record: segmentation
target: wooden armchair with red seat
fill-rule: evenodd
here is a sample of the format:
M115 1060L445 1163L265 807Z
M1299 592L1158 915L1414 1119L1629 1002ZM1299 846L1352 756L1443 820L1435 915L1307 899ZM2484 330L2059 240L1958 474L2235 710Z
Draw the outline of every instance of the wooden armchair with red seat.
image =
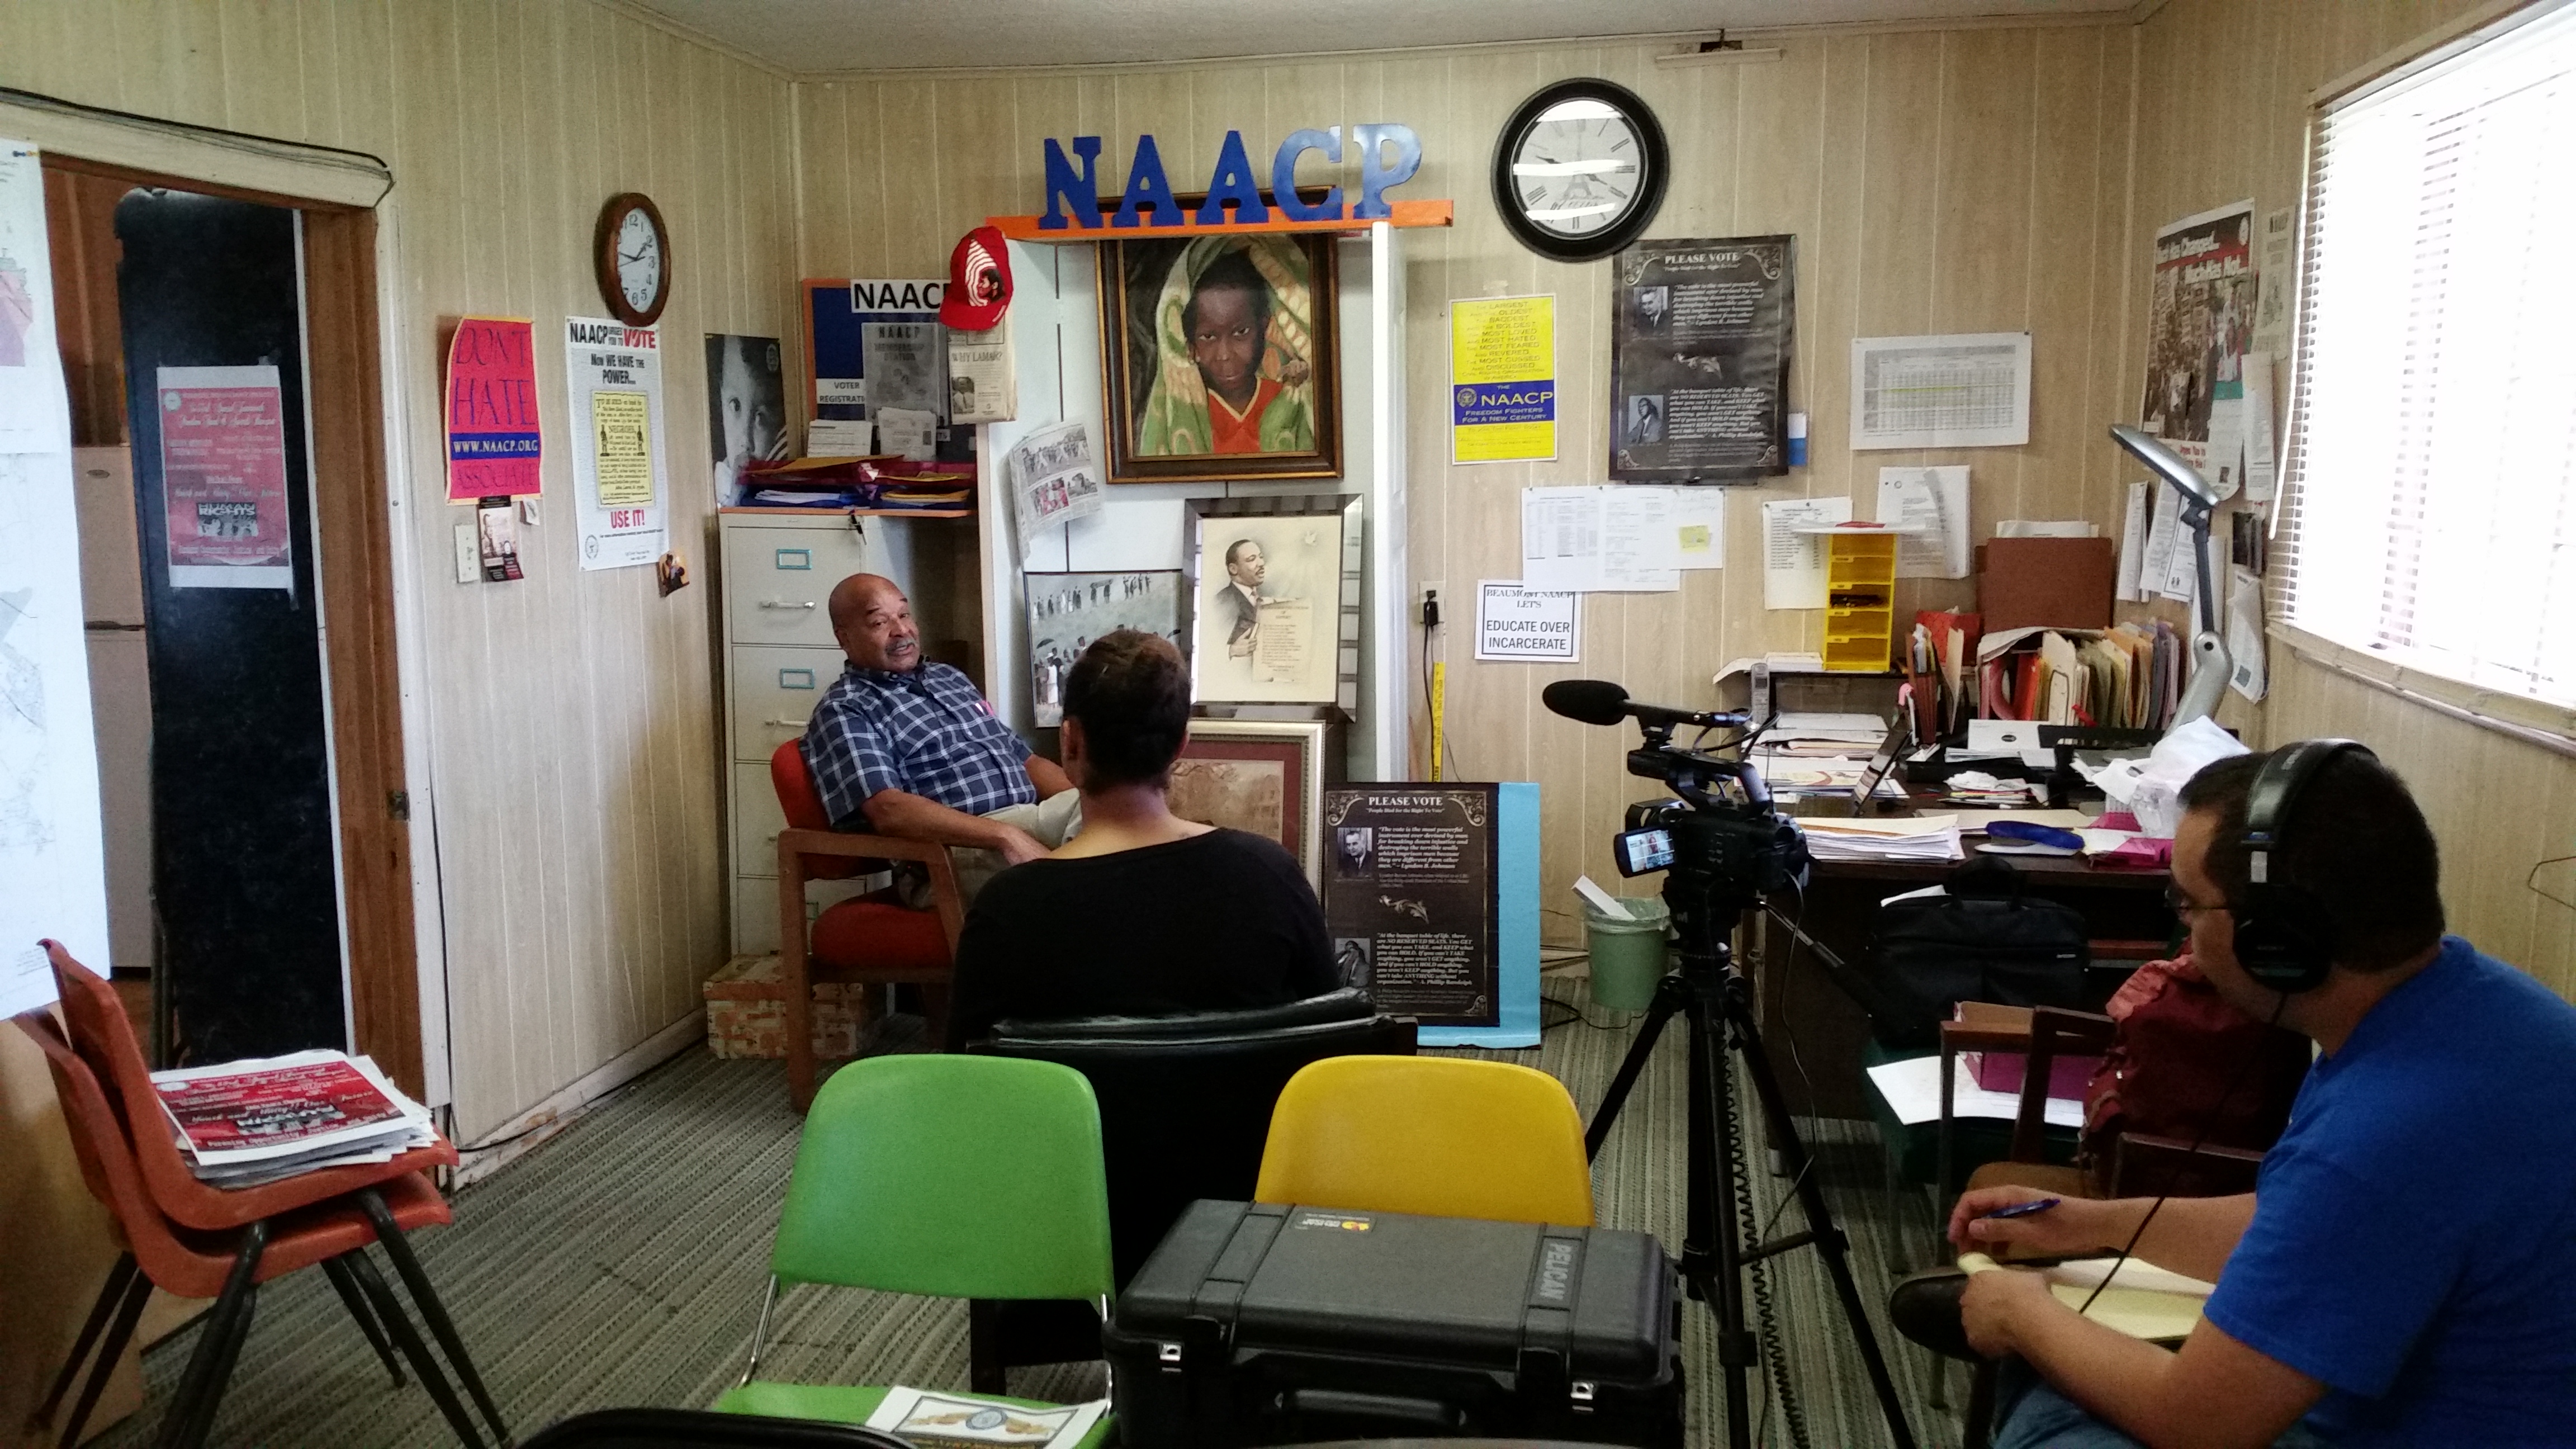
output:
M799 739L783 742L771 756L771 777L787 824L777 837L780 921L779 980L784 996L785 1049L791 1102L800 1113L810 1105L816 1086L811 1017L812 986L819 981L883 984L920 983L931 1041L945 1040L948 993L965 908L946 846L879 835L835 831L812 784ZM919 861L929 874L932 909L910 909L883 892L836 902L822 912L807 931L805 889L808 881L846 879L883 868L890 861Z
M126 1245L36 1418L50 1420L94 1343L100 1351L60 1442L73 1444L155 1285L180 1297L216 1299L171 1408L162 1444L202 1443L250 1326L258 1284L318 1262L396 1382L402 1381L385 1336L401 1349L463 1442L480 1446L473 1422L363 1249L370 1241L383 1243L424 1319L500 1444L511 1442L501 1416L405 1237L408 1230L451 1222L449 1206L426 1174L459 1158L445 1139L382 1162L323 1169L252 1187L224 1190L196 1179L181 1154L121 1005L108 984L47 941L60 992L62 1023L41 1009L14 1018L48 1060L86 1185L115 1218Z
M2020 1186L2062 1197L2101 1198L2224 1196L2252 1192L2263 1157L2262 1152L2132 1131L2107 1132L2093 1145L2090 1159L2076 1165L2050 1162L2046 1148L2045 1108L2052 1069L2059 1055L2098 1057L2112 1047L2116 1028L2111 1017L2046 1007L2029 1009L2027 1027L1983 1026L1954 1021L1942 1023L1942 1101L1950 1102L1957 1053L1964 1050L2027 1053L2008 1158L1979 1165L1967 1176L1967 1191L1999 1186ZM1966 1411L1964 1449L1982 1449L1988 1440L1997 1386L1995 1363L1985 1360L1974 1368ZM1942 1180L1949 1180L1951 1119L1945 1110L1942 1121ZM1992 1255L2009 1263L2019 1255L2001 1247Z

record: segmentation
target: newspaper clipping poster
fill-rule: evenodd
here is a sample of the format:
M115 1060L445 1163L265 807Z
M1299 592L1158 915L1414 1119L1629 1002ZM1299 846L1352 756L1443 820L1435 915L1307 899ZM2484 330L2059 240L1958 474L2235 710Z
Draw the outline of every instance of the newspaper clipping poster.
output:
M1016 417L1016 373L1013 358L1009 316L1005 315L995 327L983 332L951 331L947 337L948 397L949 420L954 424L965 425L1010 421Z
M2241 463L2245 393L2243 367L2256 322L2257 278L2254 263L2254 209L2250 200L2171 223L2157 231L2148 331L2149 347L2142 412L2143 430L2168 442L2224 495L2235 492Z
M1035 429L1012 446L1008 458L1016 526L1024 555L1045 529L1099 514L1105 503L1103 487L1085 424L1068 422Z
M587 570L654 564L666 550L663 501L668 487L658 328L634 328L613 319L571 317L565 320L574 489L581 530L581 566Z
M1343 985L1366 988L1381 1011L1418 1017L1423 1026L1493 1026L1498 1020L1496 849L1496 785L1391 784L1324 791L1325 915Z
M1785 397L1793 345L1794 237L1639 241L1618 256L1615 275L1609 477L1624 481L1746 481L1787 472Z

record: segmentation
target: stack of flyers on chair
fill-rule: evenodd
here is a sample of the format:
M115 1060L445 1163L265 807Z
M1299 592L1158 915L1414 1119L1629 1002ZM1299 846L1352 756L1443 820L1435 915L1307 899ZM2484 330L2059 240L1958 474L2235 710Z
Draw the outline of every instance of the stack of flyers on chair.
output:
M899 1387L890 1388L878 1408L866 1420L865 1427L892 1433L920 1449L987 1449L999 1445L1025 1446L1029 1449L1072 1449L1086 1438L1109 1407L1106 1399L1068 1406L1040 1406Z
M199 1178L226 1188L246 1187L330 1166L383 1161L438 1140L427 1109L395 1088L370 1058L332 1050L309 1050L282 1056L152 1073L152 1079L181 1148Z

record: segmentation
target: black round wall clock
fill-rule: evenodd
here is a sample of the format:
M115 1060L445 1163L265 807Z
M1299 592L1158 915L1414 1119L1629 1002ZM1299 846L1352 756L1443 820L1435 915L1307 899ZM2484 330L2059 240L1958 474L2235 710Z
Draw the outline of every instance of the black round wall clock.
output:
M1506 225L1526 247L1556 260L1579 261L1609 256L1629 244L1653 221L1669 178L1665 132L1647 105L1631 91L1607 80L1580 78L1551 83L1528 98L1511 116L1497 138L1492 171L1493 197Z

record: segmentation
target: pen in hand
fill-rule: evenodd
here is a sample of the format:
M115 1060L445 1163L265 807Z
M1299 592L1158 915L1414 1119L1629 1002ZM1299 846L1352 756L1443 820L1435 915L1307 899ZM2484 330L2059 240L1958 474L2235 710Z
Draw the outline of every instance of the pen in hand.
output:
M2006 1219L2028 1216L2046 1211L2060 1205L2063 1199L2056 1197L2047 1197L2015 1204L1978 1215L1977 1220Z

